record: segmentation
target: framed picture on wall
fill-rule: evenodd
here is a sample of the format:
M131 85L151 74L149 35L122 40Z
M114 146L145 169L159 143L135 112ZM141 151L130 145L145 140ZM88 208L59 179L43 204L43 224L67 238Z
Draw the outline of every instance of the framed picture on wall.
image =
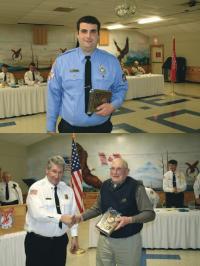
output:
M151 63L163 63L164 61L164 46L162 45L151 45Z

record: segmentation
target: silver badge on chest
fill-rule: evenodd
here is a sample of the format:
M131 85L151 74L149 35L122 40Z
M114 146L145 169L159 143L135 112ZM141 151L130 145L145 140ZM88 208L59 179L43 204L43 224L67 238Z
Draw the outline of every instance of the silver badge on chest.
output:
M105 74L106 74L106 70L104 66L102 65L99 66L99 71L102 77L104 78Z

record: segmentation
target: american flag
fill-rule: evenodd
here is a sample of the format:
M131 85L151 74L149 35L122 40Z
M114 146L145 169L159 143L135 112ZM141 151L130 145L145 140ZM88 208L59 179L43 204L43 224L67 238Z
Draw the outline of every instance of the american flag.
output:
M176 54L175 43L175 39L173 36L173 49L172 58L171 69L170 74L170 78L172 82L176 82L176 75L177 69Z
M83 198L83 193L82 180L83 182L82 176L82 172L78 155L76 144L73 138L72 141L72 148L71 163L72 187L74 191L76 202L80 213L82 213L84 211Z

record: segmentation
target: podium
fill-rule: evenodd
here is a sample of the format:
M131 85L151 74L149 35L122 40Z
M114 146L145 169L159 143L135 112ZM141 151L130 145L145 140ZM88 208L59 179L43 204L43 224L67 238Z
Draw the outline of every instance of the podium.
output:
M24 230L25 219L26 211L26 204L22 204L20 205L16 205L0 206L0 236L2 235L19 232ZM5 222L5 219L7 219L8 228L4 229L3 223ZM11 223L11 227L10 225Z
M12 208L12 217L13 221L12 226L7 229L2 229L2 227L0 224L0 248L1 252L0 261L0 265L7 266L25 266L25 260L24 241L26 233L24 230L25 217L26 213L26 204L22 204L24 205L16 205L0 206L0 212L1 224L2 222L2 215L9 213Z

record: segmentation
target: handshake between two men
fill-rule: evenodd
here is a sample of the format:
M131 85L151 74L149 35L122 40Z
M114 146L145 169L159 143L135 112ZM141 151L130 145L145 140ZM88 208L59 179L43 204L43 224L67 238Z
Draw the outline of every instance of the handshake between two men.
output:
M65 224L67 225L71 228L74 224L77 224L83 221L83 219L82 215L70 215L64 214L66 215L62 215L60 221ZM117 226L115 227L115 231L127 225L127 224L134 223L134 219L131 215L130 217L124 216L119 216L114 220L117 222Z
M81 222L82 220L83 222L83 219L81 215L70 215L64 214L66 215L62 215L60 221L65 224L69 226L67 227L71 227L75 224L77 224Z

